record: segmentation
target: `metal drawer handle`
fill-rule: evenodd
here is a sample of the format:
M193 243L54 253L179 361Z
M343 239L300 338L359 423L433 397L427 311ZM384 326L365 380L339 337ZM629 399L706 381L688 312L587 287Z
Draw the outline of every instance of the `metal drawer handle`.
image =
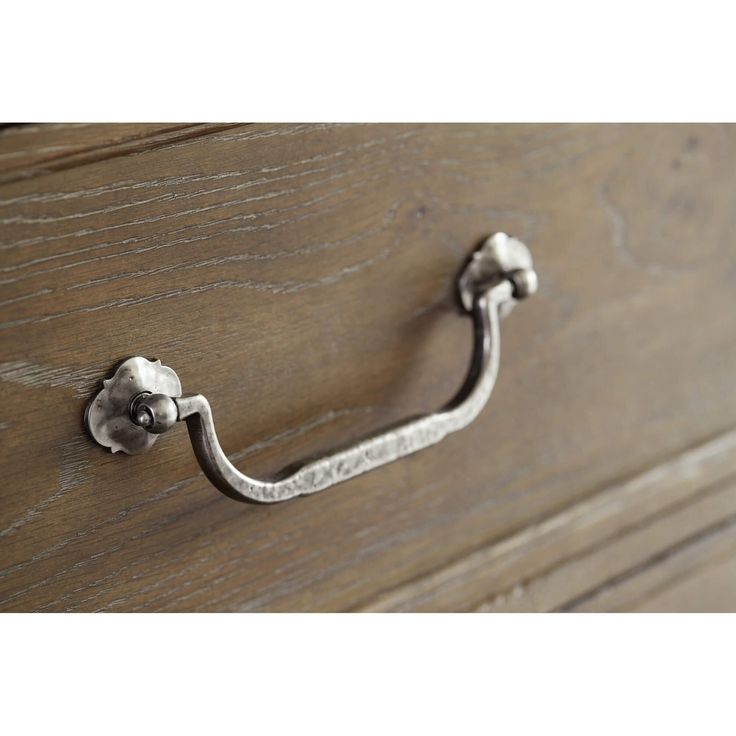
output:
M195 454L205 474L220 491L237 500L272 503L314 493L437 443L448 434L466 426L479 414L490 396L496 380L500 355L499 319L507 314L517 301L535 293L538 281L529 251L522 242L499 232L486 240L476 251L459 277L458 286L461 303L474 320L475 341L471 364L464 385L450 403L435 413L418 417L314 461L270 481L257 480L244 475L229 462L218 442L209 401L200 394L182 395L179 378L172 369L141 357L132 357L125 361L88 405L84 418L87 429L96 441L113 452L140 453L150 448L158 435L170 429L177 421L186 421Z

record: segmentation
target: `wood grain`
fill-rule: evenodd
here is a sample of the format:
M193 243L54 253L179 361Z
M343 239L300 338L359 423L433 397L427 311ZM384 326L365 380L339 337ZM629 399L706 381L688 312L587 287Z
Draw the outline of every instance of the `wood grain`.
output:
M59 124L49 125L8 125L0 128L0 184L29 178L104 159L108 159L152 149L178 141L190 140L213 131L229 129L232 125L142 124Z
M341 610L371 607L403 587L446 569L587 500L736 426L735 226L736 130L731 126L446 126L442 125L340 126L310 124L229 127L128 149L113 157L90 154L55 171L28 158L32 178L16 177L0 187L0 383L3 402L0 471L0 607L4 610ZM470 355L470 326L454 306L453 281L462 261L484 234L508 230L529 242L540 274L541 292L504 322L501 374L490 405L473 426L432 449L321 494L274 507L239 505L216 492L199 472L183 429L163 437L151 453L135 457L110 456L90 442L81 428L82 409L99 380L128 355L159 357L178 371L185 389L209 396L223 446L240 466L254 474L273 472L288 463L440 404L457 389ZM472 575L460 595L442 587L421 606L436 610L489 606L496 588L474 585ZM686 501L711 514L708 529L730 513L730 485ZM624 578L598 560L573 598ZM673 521L660 546L706 531ZM711 568L713 579L726 580L725 564ZM637 567L648 558L646 549L626 563Z
M736 547L733 482L736 478L736 432L728 432L632 477L612 484L597 493L426 576L382 594L363 610L380 611L458 610L521 611L589 608L589 599L598 600L616 576L628 576L641 565L667 569L667 576L675 572L667 565L660 565L663 553L687 545L692 537L717 531L725 524L726 535ZM606 603L613 603L609 594L605 596Z

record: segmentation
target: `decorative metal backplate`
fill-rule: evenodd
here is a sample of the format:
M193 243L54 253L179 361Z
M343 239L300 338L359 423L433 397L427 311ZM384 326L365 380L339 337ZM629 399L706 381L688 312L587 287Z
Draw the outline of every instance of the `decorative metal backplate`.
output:
M181 397L181 385L178 377L174 370L161 364L160 360L153 361L137 356L124 361L111 378L103 381L103 388L89 403L86 411L85 422L90 434L99 444L109 448L114 453L120 451L129 454L139 454L149 449L158 437L134 423L130 415L130 408L135 398L142 394L166 394L173 397Z
M487 238L483 243L472 255L458 280L458 289L463 306L468 312L472 312L473 302L479 291L490 288L514 272L521 271L533 273L533 262L530 252L525 244L516 238L500 232ZM501 306L500 317L506 317L516 304L517 299L510 299Z

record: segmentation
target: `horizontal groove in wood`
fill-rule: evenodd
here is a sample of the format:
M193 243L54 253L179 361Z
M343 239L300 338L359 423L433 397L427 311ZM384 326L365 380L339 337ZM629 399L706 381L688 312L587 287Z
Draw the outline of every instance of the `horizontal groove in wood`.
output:
M588 592L565 604L564 610L577 611L719 612L736 610L736 517L733 513L718 520L712 525L646 559L637 566L607 581L597 589ZM702 507L692 507L692 514L702 514Z
M624 559L611 548L618 543L625 550L631 546L627 531L633 528L643 536L645 550L651 533L650 526L656 524L668 510L686 503L685 509L677 512L683 520L698 519L713 501L702 501L703 507L690 508L692 501L710 487L736 474L736 431L728 432L621 483L616 484L566 509L411 583L386 593L361 608L369 611L450 610L472 607L472 603L498 595L495 601L481 606L481 610L502 610L537 606L546 609L563 606L573 597L588 589L614 575L603 562L612 554L618 562ZM593 553L597 556L591 570L575 578L572 573L581 558L588 561ZM689 526L674 528L663 544L671 544L687 533ZM534 592L543 584L535 579L539 578L554 591L544 598ZM730 484L725 492L725 507L729 510L734 491ZM635 564L629 560L623 566Z
M571 610L607 584L633 575L641 569L659 564L666 565L674 552L724 528L733 530L736 523L736 484L732 478L713 488L708 488L689 503L683 504L622 534L618 537L598 545L587 553L537 577L520 583L513 591L504 593L481 606L479 610L501 612Z
M0 130L0 185L33 178L56 171L61 171L95 162L150 150L241 126L236 124L107 124L103 125L85 124L59 124L54 126L32 125L11 126Z

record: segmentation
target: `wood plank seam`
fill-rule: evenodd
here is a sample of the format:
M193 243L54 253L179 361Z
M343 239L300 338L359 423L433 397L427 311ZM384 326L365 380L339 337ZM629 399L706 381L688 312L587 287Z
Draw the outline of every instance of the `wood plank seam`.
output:
M152 135L133 136L123 141L101 146L94 146L89 149L67 153L60 151L57 156L46 159L32 166L9 167L4 173L0 173L0 186L22 181L103 161L159 149L177 143L190 141L245 125L238 123L212 125L186 124L176 125L164 130L160 133Z
M597 597L599 592L614 587L619 583L634 577L647 569L646 560L667 560L666 552L671 549L676 552L719 532L722 518L731 518L736 508L736 473L718 482L705 486L693 495L666 507L631 524L624 524L612 534L566 558L557 560L547 568L517 581L512 589L501 591L477 607L479 611L525 610L531 605L535 610L568 611L567 600L580 599L580 605ZM580 570L585 571L585 580L581 581Z
M661 514L692 502L693 497L705 495L736 473L736 430L732 430L678 454L626 480L615 483L554 514L507 537L496 541L433 571L427 575L416 578L358 606L354 610L409 610L417 604L426 603L459 581L463 582L463 601L472 585L480 585L494 564L511 561L516 564L516 572L503 587L496 590L497 595L513 589L525 580L590 551L601 544L642 524L639 514L650 506L645 518L651 521ZM587 524L595 533L577 543L568 539L567 546L555 550L556 557L540 561L535 559L532 568L523 563L524 550L555 540L562 541ZM604 521L604 531L596 523L599 518ZM682 485L673 491L671 485L678 482ZM643 497L648 493L652 501L648 503Z
M555 612L568 612L580 607L584 603L598 596L605 591L637 576L643 572L658 565L664 564L670 559L687 548L720 532L736 530L736 514L732 514L711 525L697 532L678 541L671 546L655 554L620 574L612 577L604 583L589 590L569 600L565 604L554 609ZM701 566L706 568L710 562L706 562ZM671 583L675 582L677 578L673 577Z

